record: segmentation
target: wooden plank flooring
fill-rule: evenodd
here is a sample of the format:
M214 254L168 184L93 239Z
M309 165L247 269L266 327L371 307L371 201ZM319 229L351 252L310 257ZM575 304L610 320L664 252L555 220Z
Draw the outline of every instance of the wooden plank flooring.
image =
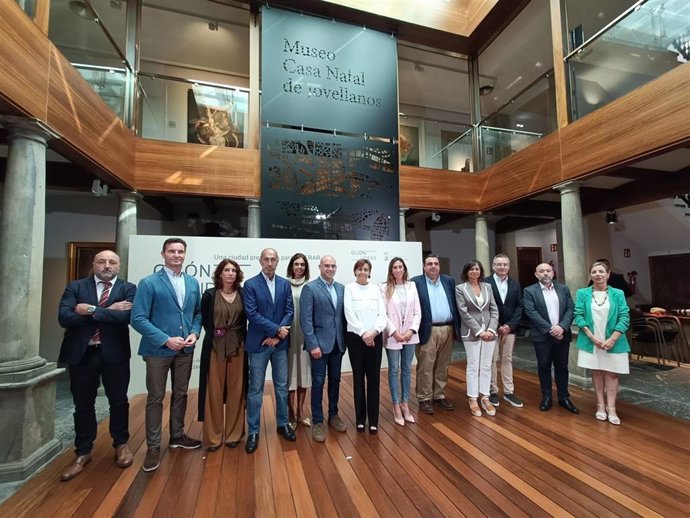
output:
M325 445L312 441L310 429L298 428L298 441L289 444L277 436L273 394L269 383L265 392L259 450L250 456L242 449L221 448L218 452L167 450L157 471L149 474L140 471L145 454L144 425L145 396L134 397L130 407L130 445L135 453L134 466L123 471L115 466L106 421L100 425L93 461L80 476L67 483L58 482L60 473L73 457L72 450L64 453L0 507L0 517L182 517L205 518L216 517L299 518L322 517L519 517L688 516L690 507L690 424L631 404L619 403L620 428L594 420L594 394L572 388L573 401L583 412L575 417L557 406L545 413L538 411L539 389L536 375L516 370L516 392L527 402L524 409L514 409L502 401L495 418L471 416L466 404L463 362L452 365L448 395L456 404L456 411L438 410L434 416L418 415L418 423L401 427L394 423L385 369L381 381L381 417L379 434L357 433L354 427L351 376L346 374L341 385L341 415L348 426L346 434L330 431ZM187 425L189 436L201 437L201 424L196 421L197 399L193 391L188 400ZM167 425L162 446L167 446ZM164 424L169 411L166 400Z

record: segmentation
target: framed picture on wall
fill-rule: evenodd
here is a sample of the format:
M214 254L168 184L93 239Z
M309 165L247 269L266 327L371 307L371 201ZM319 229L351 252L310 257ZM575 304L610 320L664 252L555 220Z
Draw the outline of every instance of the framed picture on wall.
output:
M399 132L400 161L401 165L419 166L419 127L401 125Z
M89 276L91 272L93 259L96 254L104 250L115 250L115 243L111 242L68 242L68 265L67 280L68 282Z
M201 85L196 85L188 91L188 143L194 143L225 147L231 147L240 148L244 147L244 124L248 103L248 96L247 92L224 89Z

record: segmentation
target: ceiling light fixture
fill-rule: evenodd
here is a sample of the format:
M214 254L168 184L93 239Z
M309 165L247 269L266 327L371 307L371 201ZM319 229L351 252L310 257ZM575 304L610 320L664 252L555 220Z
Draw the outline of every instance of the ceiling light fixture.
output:
M70 10L80 17L86 20L91 21L96 21L98 18L92 7L83 1L79 0L71 0L68 5Z
M492 93L494 89L493 85L487 84L488 85L484 85L479 88L479 93L481 96L485 96L490 94Z
M617 214L615 210L608 210L606 214L606 220L607 224L611 225L615 224L619 222L619 219Z

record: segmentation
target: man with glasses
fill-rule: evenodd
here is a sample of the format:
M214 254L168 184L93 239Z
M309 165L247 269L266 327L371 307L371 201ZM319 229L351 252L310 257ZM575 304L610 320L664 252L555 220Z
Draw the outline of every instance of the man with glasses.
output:
M523 309L522 290L520 284L508 276L510 269L510 260L506 254L497 254L494 258L492 263L493 275L486 277L483 281L490 284L499 310L499 325L497 330L498 336L497 346L494 350L491 373L491 391L489 399L493 406L498 406L500 402L498 392L498 368L500 365L504 400L514 407L523 408L523 402L515 395L514 390L512 356L514 348L517 328L522 317Z

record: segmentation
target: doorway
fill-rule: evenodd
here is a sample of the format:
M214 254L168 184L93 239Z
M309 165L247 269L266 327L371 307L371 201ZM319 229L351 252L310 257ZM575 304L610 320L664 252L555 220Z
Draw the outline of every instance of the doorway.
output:
M542 251L541 247L517 247L518 277L519 282L522 288L529 286L535 283L536 279L534 275L536 268L542 262Z

